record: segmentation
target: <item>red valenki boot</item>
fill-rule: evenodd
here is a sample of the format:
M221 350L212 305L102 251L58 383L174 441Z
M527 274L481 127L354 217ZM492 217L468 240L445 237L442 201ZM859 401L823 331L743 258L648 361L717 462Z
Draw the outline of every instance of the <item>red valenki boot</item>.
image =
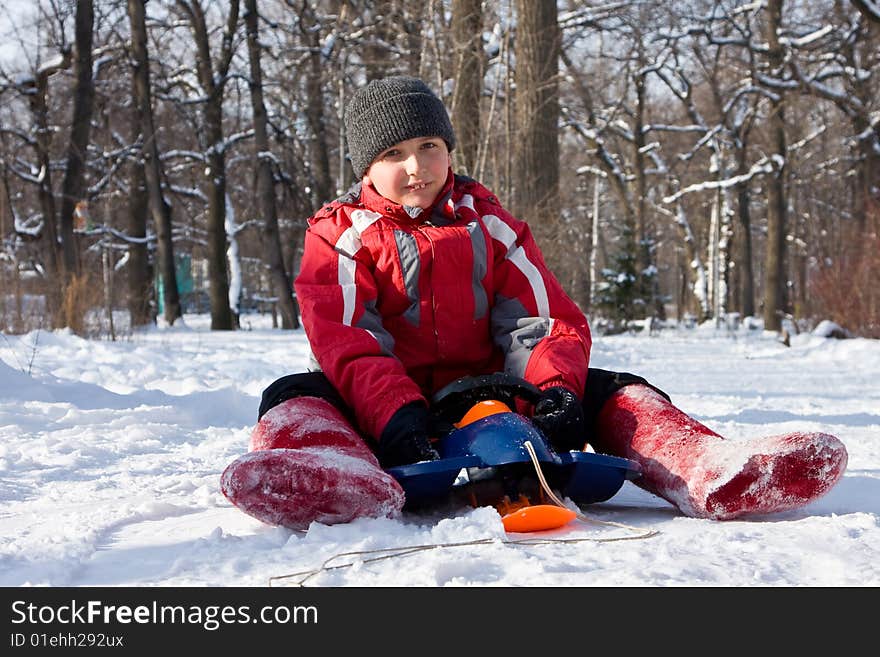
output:
M395 479L382 470L376 457L339 410L326 400L314 397L300 397L284 401L264 414L252 432L249 452L237 459L226 468L221 477L221 492L240 510L266 523L304 530L314 521L326 524L345 523L359 517L392 517L399 513L404 503L404 492Z
M636 460L644 472L634 483L674 504L687 516L723 520L747 514L765 514L802 507L829 491L843 474L847 464L847 452L841 441L829 434L797 432L742 441L726 440L675 407L661 395L647 386L636 384L623 387L611 396L600 412L594 445L598 451Z

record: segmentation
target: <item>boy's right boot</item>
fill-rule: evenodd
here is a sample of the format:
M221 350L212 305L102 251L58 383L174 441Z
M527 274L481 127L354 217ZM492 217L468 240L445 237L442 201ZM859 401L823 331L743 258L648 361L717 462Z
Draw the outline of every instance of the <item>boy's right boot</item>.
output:
M688 516L722 520L749 514L765 514L802 507L829 491L843 474L847 463L847 452L841 441L829 434L799 432L740 441L726 440L677 408L664 397L648 386L636 384L622 387L609 398L602 407L591 443L599 451L633 460L641 464L642 474L634 483L672 503Z
M249 452L237 459L226 468L221 477L221 492L240 510L266 523L296 529L307 529L312 522L327 524L345 523L359 517L390 517L399 514L404 504L404 492L395 479L384 471L368 446L339 410L328 401L315 397L298 397L285 401L270 409L262 416L252 432Z

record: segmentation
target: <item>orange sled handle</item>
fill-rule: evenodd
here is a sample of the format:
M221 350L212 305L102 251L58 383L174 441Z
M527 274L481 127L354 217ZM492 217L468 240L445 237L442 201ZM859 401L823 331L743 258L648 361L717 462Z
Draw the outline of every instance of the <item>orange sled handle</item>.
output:
M502 516L502 522L506 532L518 532L522 533L540 531L559 528L575 519L578 515L573 511L563 507L552 505L537 505L524 507L514 512Z

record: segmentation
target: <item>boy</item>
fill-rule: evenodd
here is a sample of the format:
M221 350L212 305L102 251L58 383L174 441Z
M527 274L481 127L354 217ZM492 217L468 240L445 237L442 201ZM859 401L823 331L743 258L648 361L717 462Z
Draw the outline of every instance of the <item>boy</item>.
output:
M345 116L351 162L360 184L310 217L300 274L294 282L305 328L319 371L282 377L265 390L248 453L229 466L222 476L222 491L240 509L266 522L303 530L312 522L337 523L360 517L397 515L405 502L401 487L383 468L439 458L431 444L428 401L435 392L458 377L504 371L525 379L544 392L531 417L556 450L583 449L588 436L596 450L637 460L644 471L637 484L665 498L693 517L725 518L797 508L825 493L844 472L847 452L836 438L823 434L794 434L741 443L727 442L674 407L666 395L637 376L588 368L591 339L586 319L547 268L527 225L505 212L494 195L476 181L452 174L450 152L455 148L455 135L442 102L420 79L393 77L371 82L352 97Z

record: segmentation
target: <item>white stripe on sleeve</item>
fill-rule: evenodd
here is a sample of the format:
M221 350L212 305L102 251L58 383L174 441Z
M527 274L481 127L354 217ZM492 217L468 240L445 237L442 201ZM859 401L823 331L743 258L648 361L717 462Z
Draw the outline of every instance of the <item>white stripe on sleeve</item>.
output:
M529 282L535 299L538 315L543 318L550 319L549 301L545 285L542 277L536 266L529 260L522 246L516 246L516 234L510 226L498 217L494 215L485 215L481 218L487 227L492 238L498 240L508 248L506 258L522 272Z
M339 253L338 262L338 282L342 290L343 302L343 324L350 326L354 315L357 291L355 279L356 271L356 264L353 258L362 245L360 234L381 217L381 214L357 208L351 215L352 225L341 234L335 245L335 249Z

